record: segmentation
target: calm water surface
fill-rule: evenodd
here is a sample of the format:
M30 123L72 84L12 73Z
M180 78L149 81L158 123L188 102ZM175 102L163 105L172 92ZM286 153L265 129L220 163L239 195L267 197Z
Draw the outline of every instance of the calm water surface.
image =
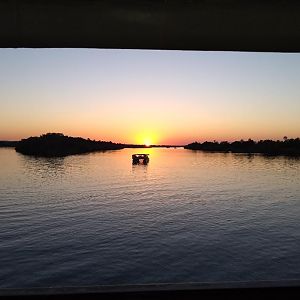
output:
M300 279L300 160L281 157L266 158L259 155L254 156L214 153L206 153L181 149L132 149L48 159L28 157L17 153L11 148L0 148L0 287L26 287L177 282L190 282ZM148 166L131 164L131 153L150 153L150 162Z

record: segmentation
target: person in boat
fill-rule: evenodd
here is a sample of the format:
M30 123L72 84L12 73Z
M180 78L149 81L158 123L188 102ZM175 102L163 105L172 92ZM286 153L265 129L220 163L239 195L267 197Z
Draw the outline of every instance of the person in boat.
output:
M147 154L133 154L132 157L132 162L133 164L137 164L141 162L140 161L141 159L143 164L148 164L149 160L149 158Z
M138 164L139 162L139 157L136 155L132 155L132 163L134 164Z
M147 165L149 161L149 157L146 155L144 155L143 162L144 166L146 163Z

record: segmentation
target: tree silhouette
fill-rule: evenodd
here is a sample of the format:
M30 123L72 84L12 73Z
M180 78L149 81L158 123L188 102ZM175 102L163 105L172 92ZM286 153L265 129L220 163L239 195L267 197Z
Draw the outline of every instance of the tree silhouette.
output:
M194 150L211 151L225 152L244 153L260 153L268 155L291 155L300 156L300 138L293 139L289 139L286 137L284 137L284 141L261 140L257 142L251 139L246 140L248 141L241 140L230 143L226 141L220 143L216 142L205 142L201 143L195 142L187 145L183 148Z
M16 151L23 154L49 157L50 156L64 156L73 154L77 154L96 151L115 150L124 148L124 145L110 142L98 141L92 141L89 139L85 139L78 137L70 137L66 136L61 133L49 133L41 135L40 137L31 137L26 139L22 139L16 146Z

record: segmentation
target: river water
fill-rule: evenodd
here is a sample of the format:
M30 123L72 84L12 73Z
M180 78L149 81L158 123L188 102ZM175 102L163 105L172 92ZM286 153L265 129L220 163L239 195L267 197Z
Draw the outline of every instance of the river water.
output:
M13 148L0 148L0 288L6 288L117 284L246 281L300 279L300 160L293 158L237 154L207 153L176 148L127 149L71 156L63 158L35 158L16 153ZM131 165L132 153L150 153L149 165Z

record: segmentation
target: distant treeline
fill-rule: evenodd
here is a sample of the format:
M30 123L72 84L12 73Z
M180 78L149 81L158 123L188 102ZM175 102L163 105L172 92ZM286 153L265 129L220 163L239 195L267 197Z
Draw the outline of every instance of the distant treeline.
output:
M0 141L0 147L16 147L16 146L18 142L19 141Z
M88 139L84 139L79 137L72 137L66 136L60 133L48 133L37 137L30 137L26 139L22 139L16 146L16 151L23 154L49 157L54 156L65 156L74 154L78 154L97 151L116 150L124 148L123 144L118 144L111 142L97 141Z
M238 141L235 141L231 143L226 141L222 142L206 142L200 143L196 142L189 144L184 147L186 149L208 151L223 152L246 153L260 153L268 155L300 155L300 138L293 139L289 139L285 137L283 141L263 140L256 142L251 139L246 141L242 140Z

